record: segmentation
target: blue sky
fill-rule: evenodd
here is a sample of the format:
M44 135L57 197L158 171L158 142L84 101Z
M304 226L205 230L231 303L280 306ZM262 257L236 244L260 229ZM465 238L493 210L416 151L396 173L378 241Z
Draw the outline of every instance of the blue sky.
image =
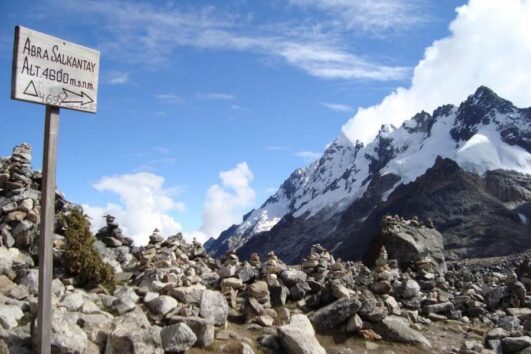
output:
M456 18L455 9L466 1L381 0L197 1L79 1L57 0L31 1L0 1L0 104L2 111L0 155L8 155L14 145L26 141L34 147L34 167L40 169L44 106L10 100L11 61L14 26L21 25L100 50L101 56L98 112L94 115L65 110L61 111L58 157L58 186L72 201L89 205L94 216L111 209L124 218L130 232L143 232L155 224L169 232L176 229L211 233L235 221L245 212L261 204L293 170L316 158L340 132L342 127L360 108L376 105L397 88L410 86L415 68L433 41L450 36L449 23ZM144 225L133 225L142 214L129 212L138 204L147 215Z

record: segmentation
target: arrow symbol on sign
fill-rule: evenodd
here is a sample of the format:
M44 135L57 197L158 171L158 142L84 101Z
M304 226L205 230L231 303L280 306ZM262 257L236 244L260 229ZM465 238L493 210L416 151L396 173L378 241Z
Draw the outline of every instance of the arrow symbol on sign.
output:
M82 105L80 106L94 102L94 100L84 92L82 91L81 90L81 94L71 91L67 89L63 88L63 91L66 96L63 100L62 103L79 103Z

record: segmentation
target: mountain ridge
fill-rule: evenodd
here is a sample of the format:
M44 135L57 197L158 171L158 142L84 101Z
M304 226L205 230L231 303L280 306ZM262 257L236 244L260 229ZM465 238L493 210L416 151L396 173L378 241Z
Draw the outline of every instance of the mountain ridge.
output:
M241 223L228 229L216 240L209 241L206 245L207 249L216 256L220 256L229 249L237 249L258 235L262 237L280 222L290 223L291 218L307 220L318 215L320 220L334 220L354 203L358 204L358 217L363 218L378 202L384 202L397 187L414 181L431 167L438 156L455 160L465 171L480 175L493 170L514 170L527 175L531 174L531 108L516 108L511 102L499 97L489 88L482 86L458 106L444 105L434 110L432 114L422 111L403 123L400 127L383 125L375 139L365 146L359 142L353 143L341 133L325 151L321 158L304 168L295 170L284 182L276 193L266 200L262 206L248 214ZM328 227L335 228L332 222Z

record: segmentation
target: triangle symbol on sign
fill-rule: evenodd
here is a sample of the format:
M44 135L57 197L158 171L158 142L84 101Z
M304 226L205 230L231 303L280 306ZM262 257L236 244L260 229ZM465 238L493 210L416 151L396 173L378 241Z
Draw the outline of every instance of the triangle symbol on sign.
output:
M34 97L38 97L38 94L34 84L33 81L30 81L23 93L27 95L34 96Z

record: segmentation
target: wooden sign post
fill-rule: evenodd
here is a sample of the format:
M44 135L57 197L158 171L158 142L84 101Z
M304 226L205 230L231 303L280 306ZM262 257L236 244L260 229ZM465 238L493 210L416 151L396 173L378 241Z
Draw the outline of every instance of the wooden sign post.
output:
M37 325L37 354L51 354L51 319L52 315L51 302L52 295L53 261L52 247L54 232L57 146L59 117L59 107L93 113L96 113L99 65L100 55L98 51L69 42L23 27L17 26L15 30L11 94L12 99L42 104L46 105L41 194L42 192L39 257L38 327Z

